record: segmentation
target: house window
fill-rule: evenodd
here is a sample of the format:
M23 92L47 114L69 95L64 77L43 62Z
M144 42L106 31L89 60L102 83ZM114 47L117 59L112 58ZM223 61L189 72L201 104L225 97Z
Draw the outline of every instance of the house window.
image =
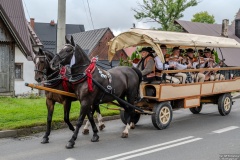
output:
M22 81L23 77L23 63L15 63L15 79L21 79Z

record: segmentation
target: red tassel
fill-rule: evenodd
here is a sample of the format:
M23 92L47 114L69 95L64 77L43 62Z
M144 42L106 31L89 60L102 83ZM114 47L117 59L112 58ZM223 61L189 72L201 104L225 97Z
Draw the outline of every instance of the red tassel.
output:
M93 92L92 83L92 75L90 70L87 71L87 76L88 88L89 92Z
M68 91L67 92L69 91L67 83L68 80L65 76L62 80L63 80L62 83L62 84L64 91Z
M66 75L66 68L67 67L63 66L60 71L60 75L62 76L62 84L64 91L68 91L67 92L69 91L67 83L68 79L65 75Z

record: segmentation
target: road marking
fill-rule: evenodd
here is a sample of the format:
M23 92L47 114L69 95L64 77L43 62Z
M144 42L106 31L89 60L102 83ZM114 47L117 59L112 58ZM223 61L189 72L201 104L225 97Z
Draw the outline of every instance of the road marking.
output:
M189 139L193 138L193 136L188 136L190 137L186 137L184 138L178 139L171 141L155 145L154 145L147 147L131 151L115 155L112 156L99 159L96 160L107 160L115 158L122 156L124 156L138 152L154 148L162 146L167 145L178 142Z
M70 157L66 159L64 160L77 160L74 158Z
M221 133L225 132L239 128L238 126L232 126L228 127L221 129L213 131L211 132L217 133Z
M148 154L155 152L156 152L170 148L178 146L189 143L203 139L201 138L196 138L194 139L193 139L181 142L167 146L163 147L148 151L132 155L118 159L116 160L126 160L132 158L137 157Z

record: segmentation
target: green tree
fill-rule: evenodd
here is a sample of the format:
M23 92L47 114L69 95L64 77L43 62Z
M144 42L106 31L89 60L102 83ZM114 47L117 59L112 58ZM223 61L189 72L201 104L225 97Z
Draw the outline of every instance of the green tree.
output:
M190 20L193 22L207 23L211 24L215 23L215 20L213 15L208 15L210 14L206 11L202 12L201 12L194 14L192 19Z
M160 23L159 24L161 25L161 30L176 30L176 26L174 24L174 20L179 19L183 17L183 13L186 9L190 7L195 6L199 3L197 0L143 0L143 4L138 3L139 8L138 9L134 9L132 10L136 13L134 16L137 20L141 20L146 19L147 21Z

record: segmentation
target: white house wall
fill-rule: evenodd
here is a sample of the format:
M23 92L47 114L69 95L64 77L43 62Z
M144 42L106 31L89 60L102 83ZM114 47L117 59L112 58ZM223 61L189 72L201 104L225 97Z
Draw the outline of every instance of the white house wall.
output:
M16 80L15 78L15 95L19 95L32 93L38 93L38 90L34 89L33 92L31 88L25 86L25 83L36 83L36 81L34 79L34 65L33 61L28 61L21 51L19 49L16 45L15 47L15 63L23 63L23 80Z

